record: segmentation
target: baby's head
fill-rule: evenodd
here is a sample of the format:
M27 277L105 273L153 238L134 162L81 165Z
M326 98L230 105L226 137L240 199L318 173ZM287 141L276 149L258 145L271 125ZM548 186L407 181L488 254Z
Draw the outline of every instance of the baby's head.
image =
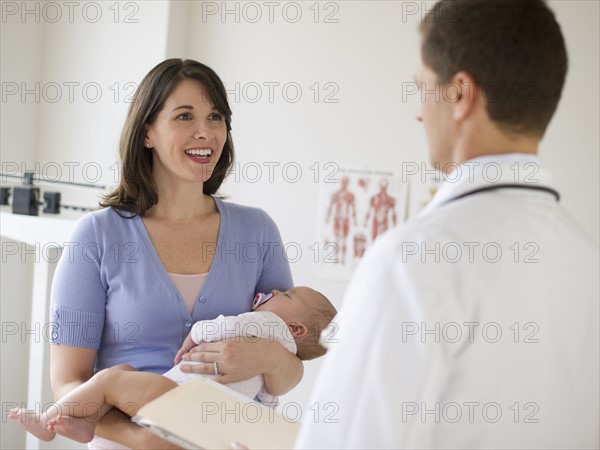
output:
M276 290L272 291L273 296L256 307L254 311L267 311L277 314L287 325L297 345L297 355L303 360L309 360L324 355L326 350L319 341L321 331L329 324L337 312L327 298L320 293L308 287L301 286L292 288L284 292Z

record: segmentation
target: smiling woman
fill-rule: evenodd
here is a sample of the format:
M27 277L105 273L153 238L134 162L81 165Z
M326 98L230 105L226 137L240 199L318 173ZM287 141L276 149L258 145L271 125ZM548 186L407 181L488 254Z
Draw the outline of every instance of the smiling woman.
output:
M214 106L204 87L199 82L192 80L185 80L179 83L165 102L164 106L153 123L146 126L147 136L145 143L146 147L153 148L153 175L158 184L173 185L179 183L192 183L196 189L198 181L205 182L210 178L215 167L221 156L228 132L223 116Z
M105 198L101 209L79 220L71 240L87 250L61 258L52 287L53 345L51 349L51 381L55 397L62 397L103 369L126 363L140 371L164 373L173 367L173 359L194 322L213 319L219 315L236 315L250 311L255 293L278 289L284 291L292 287L290 268L281 251L263 251L261 257L249 261L231 252L231 248L283 249L278 228L264 211L225 202L215 196L233 160L231 113L223 84L213 70L197 61L170 59L156 66L141 82L127 117L120 143L122 173L118 188ZM299 382L303 372L302 361L277 342L263 339L252 341L237 340L201 344L185 354L185 361L205 363L181 366L183 372L209 374L218 366L222 383L231 383L262 375L269 394L282 395ZM115 410L103 417L96 429L98 435L134 448L170 448L168 444L133 424L121 413ZM109 448L105 442L95 439L91 448ZM126 261L116 249L128 249Z
M157 163L165 165L166 152L172 152L180 155L209 150L214 153L209 160L211 171L204 170L202 192L210 196L216 193L234 159L234 151L231 133L231 112L223 84L215 72L207 66L195 61L171 59L161 63L151 70L139 86L126 121L120 143L120 155L123 163L121 181L117 189L105 199L103 205L141 215L158 201L155 167Z

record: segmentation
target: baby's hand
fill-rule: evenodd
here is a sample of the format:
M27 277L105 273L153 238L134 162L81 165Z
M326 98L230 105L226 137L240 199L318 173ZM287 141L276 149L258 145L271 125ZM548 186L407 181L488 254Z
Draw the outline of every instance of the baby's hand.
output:
M192 339L191 336L191 332L186 338L183 343L181 348L180 348L175 356L174 360L174 364L177 364L182 361L182 355L189 352L191 349L197 345Z

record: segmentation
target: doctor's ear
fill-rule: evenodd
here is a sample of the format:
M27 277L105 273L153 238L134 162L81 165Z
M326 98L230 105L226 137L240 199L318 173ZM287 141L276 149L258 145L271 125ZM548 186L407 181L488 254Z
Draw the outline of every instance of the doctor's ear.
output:
M288 322L288 327L293 337L296 338L302 337L306 335L308 331L308 328L303 324L302 323L290 322L289 324Z
M450 98L451 103L453 103L453 116L455 120L462 120L468 117L475 108L480 99L479 97L480 89L472 75L465 71L460 71L455 74L449 84L453 88L445 90Z

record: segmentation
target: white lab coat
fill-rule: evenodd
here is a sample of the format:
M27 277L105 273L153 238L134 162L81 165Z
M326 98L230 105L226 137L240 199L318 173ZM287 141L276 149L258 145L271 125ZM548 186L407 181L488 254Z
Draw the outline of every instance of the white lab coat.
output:
M515 183L551 187L550 176L535 156L513 154L473 159L448 176L430 204L414 219L380 237L356 270L335 323L339 327L316 382L297 442L297 448L599 448L599 249L548 192L511 188L485 192L448 202L455 196L491 184Z

